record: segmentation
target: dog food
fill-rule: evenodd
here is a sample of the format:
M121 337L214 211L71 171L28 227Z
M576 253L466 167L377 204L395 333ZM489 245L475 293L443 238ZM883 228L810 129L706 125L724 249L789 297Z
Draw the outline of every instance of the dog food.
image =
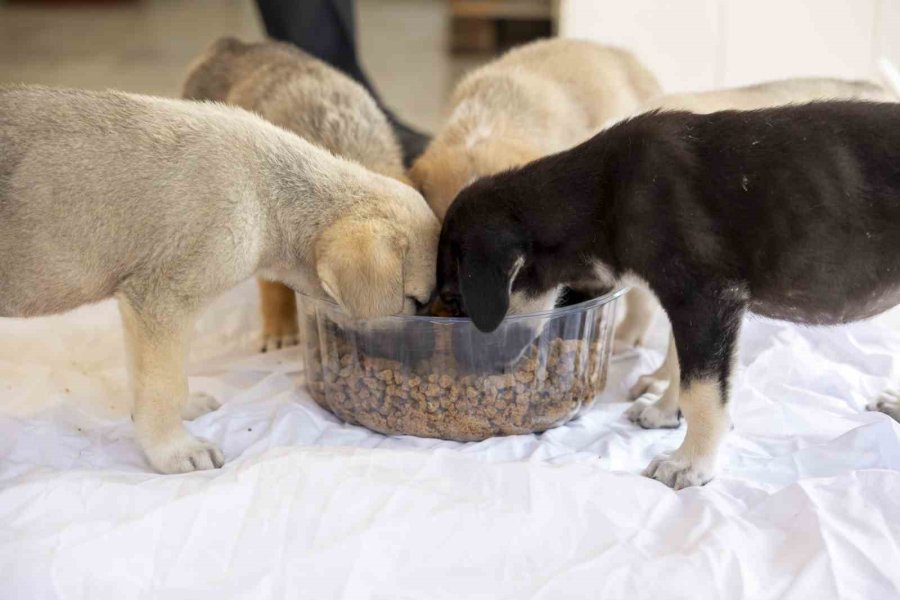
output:
M492 436L538 432L566 423L588 407L605 387L617 293L544 315L511 320L491 334L481 334L468 320L421 317L396 317L367 322L349 322L331 303L304 298L301 304L308 390L318 404L345 421L387 434L400 434L465 441L479 441Z

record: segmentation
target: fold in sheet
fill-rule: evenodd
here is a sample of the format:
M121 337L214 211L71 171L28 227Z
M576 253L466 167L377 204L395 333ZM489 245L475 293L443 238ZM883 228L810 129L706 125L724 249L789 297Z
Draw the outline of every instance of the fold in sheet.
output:
M833 329L804 328L750 317L745 324L732 400L735 428L723 448L720 476L706 487L675 492L638 474L651 457L678 445L685 430L644 431L623 418L625 392L636 377L659 364L666 332L660 325L652 348L616 358L602 402L572 424L537 435L498 438L468 444L404 437L386 437L344 424L315 405L302 388L299 353L293 349L266 355L255 354L255 289L250 282L219 299L198 324L190 377L191 388L214 395L224 407L189 424L190 430L221 445L229 462L220 471L171 476L152 474L134 442L125 377L122 336L114 304L104 303L63 316L26 321L0 320L0 598L77 599L219 598L412 599L705 598L898 598L900 588L900 426L884 415L864 412L864 405L885 388L900 383L900 335L869 322Z

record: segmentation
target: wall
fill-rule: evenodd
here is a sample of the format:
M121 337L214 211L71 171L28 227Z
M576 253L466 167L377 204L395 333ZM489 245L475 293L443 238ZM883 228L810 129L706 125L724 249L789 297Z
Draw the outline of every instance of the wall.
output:
M590 39L630 47L650 66L668 91L684 91L745 84L786 77L811 76L882 79L882 58L900 66L900 0L559 0L559 33L564 36Z

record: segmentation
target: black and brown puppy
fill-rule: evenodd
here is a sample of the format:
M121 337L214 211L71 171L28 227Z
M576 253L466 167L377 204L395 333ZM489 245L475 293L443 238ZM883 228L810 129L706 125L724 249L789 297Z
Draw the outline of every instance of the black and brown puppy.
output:
M644 473L676 488L705 483L713 476L718 448L730 425L727 407L729 381L742 316L746 311L806 324L837 324L872 316L900 302L900 105L863 102L823 102L747 112L727 111L704 115L677 112L644 114L610 128L577 147L508 172L478 180L460 193L444 221L439 250L438 289L444 303L460 305L482 331L494 330L506 314L511 291L538 295L558 285L640 278L655 292L671 320L682 374L680 405L688 425L685 441L675 452L657 457ZM889 401L875 406L895 416L899 406Z

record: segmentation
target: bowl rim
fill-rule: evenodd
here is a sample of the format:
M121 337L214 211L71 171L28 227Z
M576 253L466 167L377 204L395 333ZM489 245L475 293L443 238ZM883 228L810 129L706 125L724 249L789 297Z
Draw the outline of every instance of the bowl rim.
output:
M624 295L632 287L627 285L617 287L605 294L573 305L541 311L511 315L506 315L501 324L520 321L528 319L549 317L554 318L578 312L583 312L614 301ZM459 323L473 323L469 317L442 317L423 315L388 315L371 319L352 319L350 320L367 322L376 321L411 322L444 324ZM313 296L300 291L296 292L303 300L324 306L331 310L337 310L345 317L350 318L338 304L329 299Z

